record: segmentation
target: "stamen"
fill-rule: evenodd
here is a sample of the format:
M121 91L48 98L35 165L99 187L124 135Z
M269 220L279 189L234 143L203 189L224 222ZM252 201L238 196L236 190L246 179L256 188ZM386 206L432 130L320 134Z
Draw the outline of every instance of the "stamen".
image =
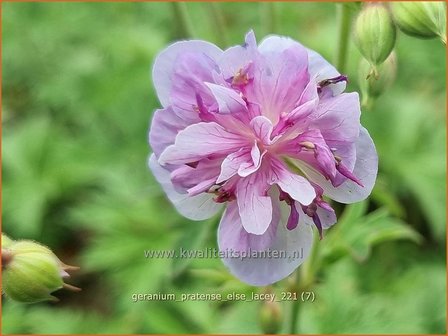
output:
M243 86L248 84L249 82L249 78L247 73L242 74L243 69L240 69L235 75L232 79L232 83L231 84L235 86Z
M348 82L348 77L345 75L339 75L339 76L323 80L324 81L319 82L319 87L323 88L324 87L332 84L336 84L343 81Z
M281 201L285 201L290 207L290 214L288 218L287 224L286 226L288 230L292 230L296 228L298 224L299 220L299 214L296 208L295 202L287 193L282 190L280 190L279 200Z
M319 232L320 240L322 240L323 236L323 231L321 222L319 217L316 212L312 218L314 223L317 228Z
M197 162L192 162L184 164L192 168L197 168L197 167L199 163L199 161L195 161Z
M217 203L224 203L226 202L235 200L236 198L235 194L232 191L224 189L222 186L221 188L216 191L215 193L217 196L212 199Z
M212 193L217 194L219 189L221 188L221 185L214 185L212 186L211 186L207 192L210 193Z
M304 141L304 142L299 143L299 145L307 149L314 150L316 147L313 143L308 141Z
M318 83L317 87L318 93L321 93L323 88L327 86L332 84L336 84L343 81L348 82L348 77L345 75L339 75L339 76L323 80L322 81Z
M299 220L299 214L296 208L294 200L290 205L290 214L288 218L287 224L286 226L288 230L292 230L296 228L298 224Z
M322 231L323 231L321 222L319 217L317 213L317 206L316 202L317 200L313 201L309 206L303 206L302 204L302 209L305 214L312 218L313 221L315 225L319 232L320 239L324 238L323 237Z

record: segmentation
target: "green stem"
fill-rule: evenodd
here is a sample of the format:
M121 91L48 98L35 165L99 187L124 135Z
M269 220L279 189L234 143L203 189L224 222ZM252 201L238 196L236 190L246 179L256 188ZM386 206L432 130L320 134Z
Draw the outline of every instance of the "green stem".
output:
M346 65L347 58L350 33L351 21L351 13L350 9L348 5L344 3L345 4L337 4L338 16L338 24L339 26L338 31L337 50L335 62L337 68L339 72L344 73Z
M213 20L212 24L215 30L216 38L218 42L221 46L225 46L228 44L227 31L227 26L226 21L219 3L214 2L210 2L206 6L210 14L211 19Z
M301 298L301 292L309 289L313 285L316 272L320 265L320 258L318 249L319 243L319 239L318 234L314 234L313 244L309 255L307 259L300 267L298 272L296 272L296 281L292 290L290 290L297 293L297 298ZM290 323L288 333L291 334L298 334L298 320L299 322L301 304L304 303L299 299L292 302L291 310Z
M291 311L291 317L289 329L287 333L290 334L295 335L293 334L298 334L297 329L298 322L300 313L300 306L301 302L298 300L292 302Z
M177 39L191 38L195 36L191 22L189 16L185 2L171 2L172 10L174 18L175 26L176 30L175 33Z
M262 4L260 8L261 10L262 26L265 27L265 35L271 34L277 31L277 16L278 8L277 3L268 1L263 3Z

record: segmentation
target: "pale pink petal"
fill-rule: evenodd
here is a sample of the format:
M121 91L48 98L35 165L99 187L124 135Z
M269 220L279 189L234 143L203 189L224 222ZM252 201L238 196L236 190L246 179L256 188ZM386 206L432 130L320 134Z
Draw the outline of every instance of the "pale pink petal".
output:
M154 153L158 156L170 145L171 145L175 142L175 138L180 130L186 128L189 124L186 120L177 116L169 106L168 108L164 109L160 109L155 111L153 117L149 134L149 139L151 147Z
M360 121L360 108L359 97L357 93L344 93L340 95L321 100L316 112L309 116L313 120L311 125L320 130L326 142L334 141L353 142L358 138Z
M242 148L237 151L228 155L223 161L221 167L221 171L219 176L217 179L216 183L221 183L229 179L233 176L237 174L238 170L243 163L251 159L249 150L246 148Z
M362 127L360 131L360 135L356 142L356 153L357 157L354 169L352 173L357 177L364 186L362 187L348 179L338 187L334 187L331 183L323 178L321 174L317 173L314 169L306 165L301 165L300 167L305 174L314 182L323 188L325 195L341 203L352 203L361 201L369 196L373 188L376 179L378 167L378 158L374 144L369 134L366 129Z
M170 171L161 166L157 161L156 155L152 154L149 160L149 166L155 177L162 187L169 199L179 212L183 216L193 220L205 220L215 215L223 206L223 204L219 204L213 201L213 194L204 193L193 197L186 194L182 194L176 191L173 186L170 179Z
M157 94L162 106L166 107L170 105L170 95L172 88L172 77L174 69L174 65L179 55L183 54L186 52L194 52L211 58L212 59L218 59L222 53L222 50L213 44L204 41L194 40L186 41L177 42L171 45L158 54L155 60L152 72L152 78Z
M205 83L208 88L210 89L218 104L219 113L223 114L242 113L248 113L246 104L244 100L235 91L230 89L223 86L218 85L210 83Z
M186 119L196 122L210 120L203 120L203 116L199 112L199 105L202 105L205 110L216 108L216 102L210 91L204 83L213 81L213 72L217 70L217 65L215 61L206 55L191 52L180 54L174 65L174 70L172 76L172 87L170 95L170 101L174 111Z
M265 286L276 282L290 275L296 268L300 266L309 255L313 241L313 233L311 227L307 225L300 225L291 231L286 228L286 223L289 216L289 208L283 203L281 206L281 220L277 227L275 237L271 242L270 246L265 249L265 254L268 249L277 253L277 257L260 257L255 258L249 255L239 254L240 258L233 258L226 256L222 259L225 265L229 268L230 272L240 280L255 286ZM226 246L226 236L218 235L218 240L220 249ZM285 257L278 257L280 255Z
M168 164L182 164L194 162L212 155L226 155L237 150L242 147L247 145L247 140L240 136L234 133L230 133L221 126L214 122L206 123L202 122L189 126L178 133L174 144L168 147L159 157L159 163L163 165Z
M209 181L210 186L215 183L216 179L220 171L221 159L203 159L194 166L184 165L179 166L172 171L171 176L171 180L176 190L183 192L187 191L191 189L199 185L199 184L204 185L205 180Z
M224 182L232 177L237 174L242 177L246 177L258 170L261 164L264 154L260 153L258 147L255 142L251 149L247 148L242 148L237 151L228 155L223 161L221 165L221 171L217 179L216 183L218 184Z
M244 228L242 224L238 206L236 201L233 201L228 204L219 224L218 235L218 242L220 251L229 251L231 250L239 252L253 250L258 251L267 249L275 238L280 215L277 203L273 208L273 216L270 225L264 234L258 235L248 233Z
M308 58L308 70L311 78L317 83L323 80L336 77L340 75L336 68L323 58L320 54L313 50L307 48ZM303 47L300 43L290 38L281 36L272 35L262 40L260 44L259 49L262 53L275 52L275 51L280 52L294 45L299 45ZM340 94L346 89L346 82L340 82L336 84L329 85L328 89L332 91L333 96Z
M267 229L272 219L272 200L267 194L269 185L266 183L266 179L263 175L263 172L259 171L258 172L240 180L237 185L236 190L236 195L242 224L247 232L259 235L263 234Z
M284 142L283 147L283 152L287 154L292 158L296 158L308 164L318 171L327 179L334 181L337 173L336 164L336 160L333 153L327 144L321 133L318 129L309 129L304 132L294 139Z
M238 170L238 175L242 177L246 177L255 172L259 169L262 162L262 158L266 152L260 153L260 151L258 147L256 142L255 142L251 149L250 154L251 161L249 161L243 162L240 166Z
M241 70L247 68L250 63L254 61L255 55L257 51L256 39L252 30L246 35L245 42L242 46L238 45L230 48L224 51L218 61L219 66L221 73L225 80L229 80L234 76Z
M252 128L256 136L266 145L271 143L271 135L273 130L273 126L272 123L267 117L263 116L257 116L251 120L250 125Z
M341 75L338 70L327 61L317 52L311 49L307 49L308 53L309 69L310 75L316 83L318 83L324 80L337 77ZM341 81L341 82L334 84L329 85L328 87L324 88L325 91L329 90L334 97L344 92L347 83L345 81Z
M290 195L290 197L304 205L309 205L313 200L316 196L313 186L309 183L307 179L302 176L293 173L288 170L284 164L277 160L273 160L272 163L274 171L271 179L270 184L277 184L282 190Z
M309 76L307 68L307 52L302 46L294 45L280 52L269 52L263 54L263 58L254 63L254 77L250 84L246 85L244 92L249 102L258 102L262 107L261 113L271 120L274 124L277 123L281 114L292 110L297 104L309 80Z
M331 207L329 208L323 208L318 206L316 213L318 215L323 229L327 229L334 225L337 221L336 213L335 212ZM316 225L315 224L312 218L303 212L303 210L299 207L297 207L299 214L299 226L304 224L312 226Z

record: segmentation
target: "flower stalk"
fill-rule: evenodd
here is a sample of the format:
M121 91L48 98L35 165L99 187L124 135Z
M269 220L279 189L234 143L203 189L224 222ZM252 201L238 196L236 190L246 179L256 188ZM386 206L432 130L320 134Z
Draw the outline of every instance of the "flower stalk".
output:
M171 2L172 11L173 13L176 30L176 38L181 39L191 38L195 36L193 29L187 9L185 2Z
M290 334L298 334L298 323L300 315L300 310L302 301L298 299L301 295L301 292L305 291L312 287L314 283L315 279L315 275L320 267L319 252L318 250L319 246L318 241L319 237L316 233L314 236L314 242L311 249L310 254L308 258L301 267L297 272L296 270L295 281L291 287L290 291L296 293L297 300L292 301L291 309L290 324L288 332Z
M346 4L337 4L338 24L337 53L336 51L335 64L337 69L342 73L344 73L346 69L346 66L348 50L350 33L351 21L351 14L349 6Z
M207 7L209 13L212 20L212 25L215 31L216 39L219 45L223 46L227 45L228 41L227 32L227 26L223 11L222 12L221 4L214 2L210 2Z

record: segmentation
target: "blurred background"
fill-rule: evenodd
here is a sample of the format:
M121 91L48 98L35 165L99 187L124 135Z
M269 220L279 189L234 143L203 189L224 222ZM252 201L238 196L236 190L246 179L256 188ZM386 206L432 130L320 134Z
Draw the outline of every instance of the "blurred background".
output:
M2 333L261 333L273 317L281 322L276 331L286 332L292 302L281 302L272 307L259 302L132 302L134 293L244 293L288 290L292 280L286 279L267 289L247 286L231 276L219 259L176 260L144 258L144 249L198 248L216 247L217 218L202 222L191 222L175 213L145 164L150 151L146 138L152 113L159 105L149 75L155 55L172 41L190 36L214 42L223 48L242 43L246 32L253 28L259 40L271 33L290 36L334 61L337 43L336 3L2 3L2 9L2 231L14 239L34 239L50 246L64 262L82 267L68 282L83 288L81 293L58 291L59 303L19 304L3 298ZM446 198L446 115L445 46L438 40L419 40L399 33L396 47L398 71L396 82L370 108L363 110L362 121L375 140L380 160L378 183L368 201L345 207L337 205L340 220L318 244L319 260L310 289L315 293L315 302L301 302L297 333L446 333L446 303ZM346 71L349 78L348 91L359 91L358 70L360 56L351 40ZM359 6L352 4L350 9L355 13Z

